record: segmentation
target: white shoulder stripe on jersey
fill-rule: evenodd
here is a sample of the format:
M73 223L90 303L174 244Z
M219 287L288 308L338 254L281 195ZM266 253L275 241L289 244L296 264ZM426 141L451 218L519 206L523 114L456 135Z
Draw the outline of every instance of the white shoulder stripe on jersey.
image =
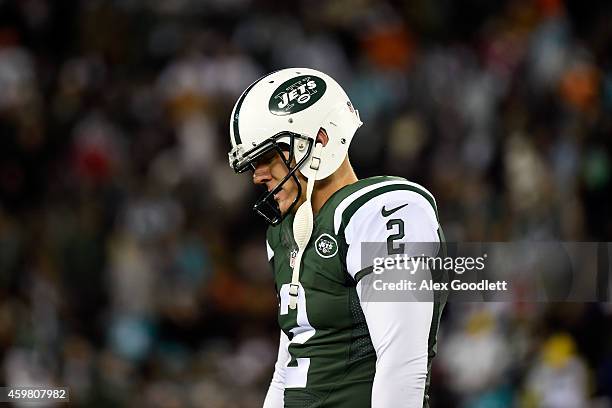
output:
M266 245L268 261L270 261L274 255L274 251L273 250L269 244L267 240L266 241Z
M356 200L360 197L381 187L392 185L407 185L415 187L422 190L430 195L436 205L435 197L426 189L420 185L409 181L397 180L392 180L374 184L363 188L346 197L336 208L334 214L334 231L337 235L341 224L344 211Z
M381 236L376 236L374 225L370 224L374 218L382 219L381 209L387 204L391 204L395 206L401 204L410 204L399 212L413 216L417 213L419 217L426 219L416 220L404 218L413 229L418 225L427 230L437 231L438 227L438 223L434 209L431 204L421 193L408 190L395 190L382 193L372 198L359 207L344 227L346 243L351 244L357 240L357 242L368 242L368 240L372 240L376 242L385 240L388 234L385 228L385 237ZM410 235L413 236L415 231L410 231Z

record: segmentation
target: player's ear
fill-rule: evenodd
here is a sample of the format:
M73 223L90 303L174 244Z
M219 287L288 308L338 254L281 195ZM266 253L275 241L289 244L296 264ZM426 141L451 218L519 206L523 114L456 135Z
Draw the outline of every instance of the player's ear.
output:
M323 143L321 144L325 147L327 144L329 140L329 138L325 129L324 128L320 128L318 133L317 136L316 143Z

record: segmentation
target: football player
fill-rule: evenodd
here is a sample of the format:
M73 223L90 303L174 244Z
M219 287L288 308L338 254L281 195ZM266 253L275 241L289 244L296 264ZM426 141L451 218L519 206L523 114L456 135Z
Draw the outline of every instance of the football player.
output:
M264 404L265 408L297 407L369 408L418 408L428 405L429 370L435 354L437 331L444 302L438 297L426 302L368 301L362 298L362 279L372 271L371 265L361 265L361 242L384 242L390 254L404 252L411 242L435 242L438 249L443 242L434 196L422 187L398 177L382 176L359 180L349 162L348 149L355 132L362 124L357 111L340 85L328 75L312 69L292 68L273 72L252 83L238 99L231 114L230 125L231 150L229 154L230 166L238 173L252 171L253 182L268 190L255 204L253 209L270 224L266 238L268 259L272 266L279 302L280 346L273 376Z

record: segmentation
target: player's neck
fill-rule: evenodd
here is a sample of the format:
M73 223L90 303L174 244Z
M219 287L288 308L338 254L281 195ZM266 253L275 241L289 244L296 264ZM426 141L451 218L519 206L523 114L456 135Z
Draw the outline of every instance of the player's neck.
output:
M339 168L331 175L325 179L316 182L312 198L312 205L314 214L318 213L321 208L334 193L347 185L349 185L357 181L358 179L347 157Z

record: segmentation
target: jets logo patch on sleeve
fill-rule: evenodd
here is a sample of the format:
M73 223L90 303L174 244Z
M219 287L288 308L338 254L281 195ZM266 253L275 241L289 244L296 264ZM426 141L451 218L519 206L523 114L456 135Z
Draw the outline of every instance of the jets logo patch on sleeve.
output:
M318 255L324 258L330 258L337 254L338 250L338 245L336 240L330 235L326 233L323 233L316 239L315 244L315 248Z

